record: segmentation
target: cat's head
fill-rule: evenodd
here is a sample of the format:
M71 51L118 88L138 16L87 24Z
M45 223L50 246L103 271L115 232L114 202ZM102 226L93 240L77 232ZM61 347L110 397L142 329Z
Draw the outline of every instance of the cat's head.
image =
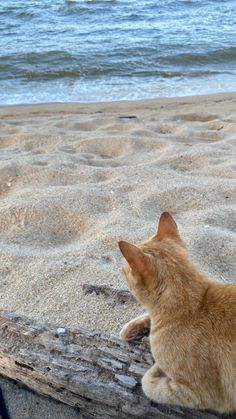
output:
M119 247L124 257L123 272L126 278L128 287L132 293L140 303L147 307L157 300L167 287L169 282L175 278L177 271L182 269L186 255L185 247L180 237L177 226L173 218L168 212L164 212L160 218L156 233L148 240L137 245L134 245L125 241L119 241Z

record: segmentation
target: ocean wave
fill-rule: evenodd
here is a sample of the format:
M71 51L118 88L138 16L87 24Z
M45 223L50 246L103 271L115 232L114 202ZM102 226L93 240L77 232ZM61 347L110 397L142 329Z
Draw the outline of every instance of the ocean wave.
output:
M124 69L121 70L119 67L107 68L109 67L95 67L91 68L85 67L59 68L44 70L37 69L33 70L29 70L22 68L15 69L14 67L9 65L4 68L0 64L0 74L4 69L4 77L0 75L0 80L11 79L19 79L29 81L37 81L63 79L67 78L70 79L88 78L111 77L129 77L129 72ZM208 70L202 69L204 70L180 71L146 70L136 70L132 72L132 77L141 78L155 78L159 79L184 78L196 78L210 75L213 76L218 74L222 74L222 71ZM229 71L225 71L224 73L233 74Z
M210 51L205 51L204 53L200 52L182 53L177 53L177 54L160 57L159 62L162 64L174 64L176 65L191 64L195 63L196 65L201 64L211 64L220 63L224 62L225 63L236 60L236 47L230 47L222 49L217 49Z
M64 78L70 78L74 79L83 77L114 76L157 77L161 78L194 77L201 77L204 75L212 75L222 73L231 73L235 71L226 65L224 70L212 65L208 67L200 64L212 63L227 63L236 59L236 48L230 48L226 50L221 50L209 52L205 54L178 54L170 56L159 56L158 49L153 48L147 49L137 48L129 49L116 49L111 52L108 60L105 52L98 51L88 54L86 52L78 54L72 54L66 51L55 50L37 53L33 52L25 54L11 54L0 57L0 79L44 80Z
M1 10L0 8L0 16L4 16L7 20L8 16L10 18L19 19L19 23L20 23L20 19L31 18L35 16L36 16L36 14L33 10L26 7L21 7L15 6L17 7L10 7L4 8Z

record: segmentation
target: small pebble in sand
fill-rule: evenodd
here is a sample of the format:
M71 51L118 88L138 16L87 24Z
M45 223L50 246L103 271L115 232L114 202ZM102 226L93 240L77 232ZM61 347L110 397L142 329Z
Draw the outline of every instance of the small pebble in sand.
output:
M63 334L67 331L65 330L67 329L63 328L60 327L56 329L57 334Z

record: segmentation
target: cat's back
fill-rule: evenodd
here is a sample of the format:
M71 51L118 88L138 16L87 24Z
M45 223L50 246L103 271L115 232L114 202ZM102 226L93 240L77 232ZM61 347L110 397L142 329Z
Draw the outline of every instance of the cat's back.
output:
M227 352L227 350L234 351L234 356L233 356L236 368L236 284L231 284L211 283L205 297L199 314L201 319L209 333L208 334L209 340L212 341L215 350L219 349Z
M236 327L236 284L211 283L209 286L203 302L201 311L211 318L213 322L225 324L231 323L231 325Z
M220 394L227 410L236 410L236 284L214 284L209 288L205 303L206 305L205 310L209 310L207 317L209 321L208 325L210 329L209 340L212 356L219 372L219 376L218 380L220 387Z
M185 342L187 349L188 360L191 360L191 365L204 392L210 392L214 387L214 396L226 410L236 410L236 284L232 284L210 283L198 312L189 321L186 326L188 338Z

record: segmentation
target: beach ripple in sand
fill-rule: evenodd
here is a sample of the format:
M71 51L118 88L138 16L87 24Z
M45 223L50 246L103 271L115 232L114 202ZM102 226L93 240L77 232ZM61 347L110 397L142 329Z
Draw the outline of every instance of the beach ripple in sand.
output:
M143 310L130 299L123 300L115 297L118 290L127 288L120 269L121 259L117 246L117 240L124 239L137 242L147 238L154 232L160 212L167 210L173 214L194 258L210 276L223 281L229 281L235 279L235 227L236 221L235 142L236 136L235 95L172 100L92 105L55 105L1 109L2 119L0 134L0 294L1 308L9 309L28 316L56 322L60 325L75 326L81 325L104 332L118 331L123 323ZM85 293L83 289L92 284L105 285L112 290L108 293Z

